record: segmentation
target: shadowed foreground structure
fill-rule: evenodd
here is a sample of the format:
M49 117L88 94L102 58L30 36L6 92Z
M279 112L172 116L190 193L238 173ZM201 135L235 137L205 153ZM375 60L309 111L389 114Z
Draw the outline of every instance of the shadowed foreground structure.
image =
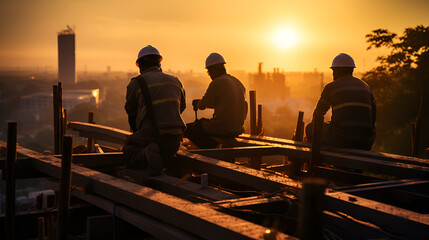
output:
M129 170L121 168L123 164L122 153L96 144L95 148L98 153L74 153L72 157L72 199L77 199L103 210L104 214L86 216L87 221L86 232L89 240L113 230L95 226L95 219L101 218L110 223L121 220L149 235L162 239L293 239L297 238L310 239L315 236L322 236L326 239L365 239L376 238L397 239L401 238L424 239L429 233L428 202L429 160L366 151L343 149L320 149L320 162L313 163L313 176L325 180L304 180L308 175L308 171L299 171L285 176L290 161L308 163L312 155L310 145L296 141L244 134L236 138L235 147L229 148L188 150L181 148L177 154L177 165L159 177L150 177L142 171ZM47 178L47 185L61 192L57 180L60 176L61 160L59 155L47 156L18 146L17 174L26 168L27 175L17 175L17 178L24 178L36 173ZM89 123L69 122L68 128L78 132L83 137L122 144L130 132ZM258 156L262 159L261 170L251 169L248 160ZM309 193L303 190L326 193L316 201L305 200ZM283 159L284 164L270 165L267 160L274 156ZM202 173L208 174L208 188L202 188L200 184ZM306 216L321 216L312 222L299 222L306 219ZM117 223L112 233L119 237L121 227ZM308 183L314 187L305 188L303 183ZM6 161L0 161L2 170ZM0 142L2 150L6 143ZM118 169L122 169L123 174L118 174Z

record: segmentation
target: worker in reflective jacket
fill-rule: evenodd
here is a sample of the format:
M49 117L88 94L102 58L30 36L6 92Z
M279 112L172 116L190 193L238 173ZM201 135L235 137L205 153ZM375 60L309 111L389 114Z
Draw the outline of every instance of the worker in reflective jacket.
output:
M139 68L141 75L132 79L127 88L125 108L128 115L128 121L133 133L127 141L123 148L127 167L134 168L146 168L150 171L151 175L159 175L164 167L167 167L179 147L185 125L180 115L186 107L185 96L185 91L179 79L173 76L163 73L160 64L162 57L158 50L149 45L139 51L136 64ZM151 106L148 106L147 101L149 101Z
M322 92L321 96L314 111L313 116L317 114L324 116L329 109L332 109L331 123L324 123L322 127L321 140L322 144L338 147L370 150L375 140L375 130L376 108L375 99L369 86L364 82L357 78L352 76L355 65L353 58L347 54L341 53L333 59L331 68L333 71L333 77L334 81L326 85ZM307 140L311 141L312 135L312 122L306 126L306 132Z

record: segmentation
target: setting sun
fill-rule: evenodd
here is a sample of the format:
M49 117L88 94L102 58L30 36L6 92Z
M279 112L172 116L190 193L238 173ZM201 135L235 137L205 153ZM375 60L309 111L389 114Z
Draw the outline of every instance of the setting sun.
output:
M281 28L276 31L275 31L272 37L272 39L275 45L280 48L283 49L287 49L292 47L296 45L298 40L298 37L295 31L296 30L294 30L290 28Z

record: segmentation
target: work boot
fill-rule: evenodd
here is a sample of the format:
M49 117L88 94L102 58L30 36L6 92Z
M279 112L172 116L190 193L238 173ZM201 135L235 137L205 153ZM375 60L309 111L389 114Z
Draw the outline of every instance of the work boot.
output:
M144 155L147 162L148 168L150 175L155 176L161 175L163 168L163 161L160 154L158 145L155 143L150 143L145 147L144 151Z

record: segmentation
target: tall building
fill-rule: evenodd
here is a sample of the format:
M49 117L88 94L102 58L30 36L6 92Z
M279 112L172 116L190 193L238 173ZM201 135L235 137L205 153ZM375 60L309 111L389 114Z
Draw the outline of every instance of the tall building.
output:
M75 43L75 33L71 27L67 26L67 29L62 31L58 33L58 80L66 84L74 84L77 82L76 75L76 66Z

